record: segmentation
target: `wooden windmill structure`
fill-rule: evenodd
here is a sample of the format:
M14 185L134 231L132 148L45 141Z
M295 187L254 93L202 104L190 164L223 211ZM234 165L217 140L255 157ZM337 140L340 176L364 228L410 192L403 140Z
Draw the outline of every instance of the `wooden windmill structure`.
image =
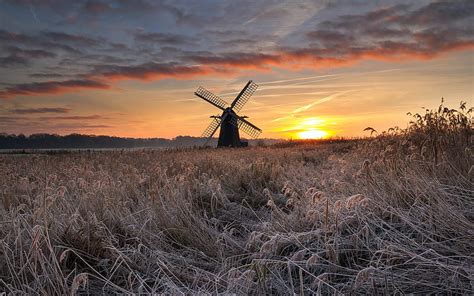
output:
M221 110L223 114L219 115L211 116L212 120L209 126L204 131L201 137L206 138L205 146L211 140L216 131L220 128L218 143L218 147L247 147L249 142L241 141L239 131L240 129L253 138L257 138L262 131L257 127L248 121L246 120L247 116L241 116L237 114L248 101L252 95L256 90L258 85L252 82L254 81L249 81L229 106L225 101L202 87L199 87L197 91L194 94L204 100Z

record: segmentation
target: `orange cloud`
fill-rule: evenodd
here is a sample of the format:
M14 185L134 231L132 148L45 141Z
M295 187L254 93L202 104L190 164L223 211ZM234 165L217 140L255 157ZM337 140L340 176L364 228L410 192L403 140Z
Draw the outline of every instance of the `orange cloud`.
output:
M85 89L111 89L110 85L103 81L110 81L130 79L141 80L158 80L170 78L181 79L189 79L197 76L212 75L226 76L235 74L242 70L251 69L261 71L269 70L271 66L294 70L316 68L330 68L351 65L365 59L372 59L396 62L417 59L431 59L443 54L454 51L474 49L474 41L456 41L451 43L438 40L432 36L418 36L420 42L428 40L425 44L384 41L372 47L362 48L348 48L342 51L333 51L323 48L288 49L271 55L259 55L237 54L233 57L229 56L202 56L190 58L196 62L200 62L200 65L190 65L149 63L133 66L117 66L109 65L97 66L85 79L19 84L0 91L0 98L9 98L20 95L30 95L57 94Z
M206 65L210 65L228 67L235 67L241 69L259 69L274 65L279 65L284 62L281 55L275 54L262 54L240 53L230 53L228 54L220 55L194 56L188 57L189 60L200 64Z
M201 66L190 66L167 63L163 64L151 62L152 63L145 63L140 65L128 66L117 66L111 65L97 66L90 75L92 76L103 77L115 80L129 79L148 80L156 80L168 78L189 78L198 75L206 75L217 71L209 67Z

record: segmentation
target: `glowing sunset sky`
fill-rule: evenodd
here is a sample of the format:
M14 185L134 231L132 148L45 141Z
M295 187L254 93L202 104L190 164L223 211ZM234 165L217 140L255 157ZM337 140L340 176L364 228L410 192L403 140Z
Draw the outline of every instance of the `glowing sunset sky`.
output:
M407 111L421 111L421 107L436 107L443 96L447 104L456 107L461 99L472 105L474 94L474 1L269 1L150 1L112 0L108 1L0 0L0 133L80 133L138 137L174 137L178 135L199 136L210 122L209 116L219 114L217 109L192 94L200 85L230 102L248 80L254 80L260 87L240 113L262 129L264 138L284 137L357 136L367 134L361 130L368 126L381 130L397 125L404 127L408 120Z

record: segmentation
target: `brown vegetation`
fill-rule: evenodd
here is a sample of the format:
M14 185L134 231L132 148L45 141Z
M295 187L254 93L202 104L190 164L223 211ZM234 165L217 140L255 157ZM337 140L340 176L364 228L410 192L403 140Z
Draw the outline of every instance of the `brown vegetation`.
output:
M471 111L462 106L460 112L443 107L416 117L407 130L394 129L367 140L327 143L315 142L243 149L213 149L162 151L115 151L53 155L0 155L0 291L43 295L88 293L161 293L314 294L367 294L438 293L473 294L474 209L472 131Z

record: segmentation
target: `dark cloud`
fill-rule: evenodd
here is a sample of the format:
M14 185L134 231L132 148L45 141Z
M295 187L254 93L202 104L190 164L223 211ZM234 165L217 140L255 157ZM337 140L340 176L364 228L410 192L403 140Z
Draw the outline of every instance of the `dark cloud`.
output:
M56 57L56 54L45 50L39 49L24 49L14 46L8 46L3 49L13 55L20 56L27 58L35 59L36 58L52 58Z
M246 47L256 45L258 45L258 41L250 39L240 38L234 38L236 39L223 40L218 42L219 45L223 47L228 47L232 48L246 46Z
M92 75L105 77L112 79L140 79L145 80L152 79L175 78L188 77L201 74L206 74L210 72L210 70L203 67L195 66L187 66L174 63L157 63L151 62L133 66L102 65L95 67Z
M127 50L129 49L127 45L123 43L111 42L109 42L109 45L111 49L116 50L122 51L123 50Z
M181 45L192 44L196 40L195 38L182 35L166 33L153 32L147 33L149 32L138 32L134 34L135 40L139 42L152 43L171 45Z
M188 16L182 8L178 8L172 1L159 1L137 0L132 1L122 0L109 0L107 1L91 0L81 1L82 11L85 16L90 15L95 17L108 16L123 16L124 14L135 15L142 17L145 15L152 15L157 16L164 13L173 16L178 22L181 21Z
M107 119L107 117L104 117L100 115L93 115L81 116L77 115L75 116L45 116L38 118L41 120L48 120L46 121L55 120L92 120L103 119Z
M95 50L126 50L127 48L125 44L110 42L102 38L55 31L44 31L34 34L27 34L19 32L11 32L0 29L0 40L2 40L2 44L15 47L24 50L32 49L46 51L51 55L56 51L65 53L76 56Z
M113 65L128 64L134 62L134 60L130 58L123 58L110 55L94 54L88 55L82 55L78 57L74 58L65 58L58 62L58 66L63 66L76 69L82 69L80 68L88 69L94 66L99 65L104 65L115 64Z
M249 33L243 30L216 30L212 29L214 30L208 30L205 32L204 32L203 36L212 36L217 38L218 39L222 39L229 38L229 37L233 38L236 36L247 36L248 34Z
M402 58L432 58L449 51L474 47L474 30L465 22L467 18L472 18L474 11L474 1L451 1L432 3L414 10L409 5L397 5L376 10L358 15L349 15L341 16L331 21L326 21L317 25L315 30L306 33L306 37L312 45L304 49L296 48L289 50L290 56L295 59L300 55L316 61L321 61L325 58L343 63L365 58L373 58L389 60L396 60ZM440 16L441 11L446 11L446 15ZM434 21L439 16L439 22Z
M87 0L84 6L85 10L90 13L103 13L111 9L111 6L107 3L101 1L89 0L88 2Z
M65 44L58 43L56 42L40 41L39 46L47 49L60 51L65 52L69 54L75 55L79 55L83 53L82 52L81 50L69 45Z
M17 121L18 119L17 117L7 116L0 116L0 123L13 123Z
M322 29L324 30L317 30L309 32L305 35L311 40L315 40L319 41L323 44L334 45L342 45L346 44L346 45L354 41L355 37L353 34L343 33L339 31L333 30L326 30Z
M277 44L279 41L279 37L267 34L263 34L254 32L246 32L238 30L230 30L216 31L212 30L210 31L205 31L198 36L204 40L210 40L212 44L216 44L218 48L226 50L231 49L232 51L243 50L247 49L248 51L253 50L261 51L262 43L270 43ZM269 51L272 48L268 48Z
M47 40L43 36L39 35L32 35L14 32L5 31L0 29L0 39L4 45L9 45L20 46L24 48L28 47L51 51L56 50L73 54L80 54L81 52L77 49L67 44L64 44L53 41Z
M52 81L46 82L39 82L20 84L6 88L0 92L0 98L9 98L20 95L27 95L50 94L55 94L64 92L69 91L75 91L83 89L107 89L111 87L109 85L102 82L88 79L81 80Z
M162 1L138 0L83 0L71 2L62 0L4 0L8 3L15 6L30 7L31 5L48 9L59 15L63 15L67 18L70 12L74 11L75 8L80 7L80 9L85 15L90 14L96 15L107 14L117 14L117 15L125 13L140 14L155 14L158 12L165 12L178 18L185 17L184 10L172 4L174 2Z
M88 119L74 120L59 120L52 118L46 120L34 119L30 119L23 117L12 117L0 116L0 126L9 127L11 131L17 131L18 134L23 133L31 134L54 133L70 133L75 131L81 133L88 130L95 129L104 129L113 128L114 126L103 124L97 124L93 121L88 122Z
M114 126L100 124L98 125L84 125L80 124L82 125L77 126L77 128L92 129L90 128L94 129L98 128L97 129L101 128L99 129L108 128L113 128Z
M40 38L44 38L49 39L58 43L67 43L74 44L80 46L95 46L99 44L100 42L98 39L80 35L64 33L64 32L49 31L45 31L41 33Z
M378 26L372 26L374 27L370 27L365 30L366 35L371 37L374 38L400 38L409 37L412 33L412 31L406 28L394 28Z
M58 0L6 0L9 4L14 5L28 6L31 5L44 6L57 5L64 1Z
M374 10L366 13L354 15L345 15L339 16L332 20L323 22L317 25L319 31L320 30L324 29L349 32L364 32L367 28L371 28L374 26L379 26L386 27L392 25L393 22L398 22L401 17L409 12L409 6L403 4L401 5L395 5Z
M405 17L401 17L401 20L409 24L421 25L425 25L429 24L432 25L448 24L452 22L461 21L469 18L472 20L474 13L474 1L468 0L460 0L456 1L440 1L431 3L414 11Z
M361 42L366 42L368 38L388 39L389 38L408 38L413 37L414 32L425 29L442 27L447 30L455 33L461 28L472 27L469 22L474 20L474 1L438 1L414 10L408 5L396 5L375 10L364 14L356 15L348 15L340 16L333 20L320 23L314 31L307 33L307 37L322 40L324 43L324 32L331 31L336 35L330 37L342 39L349 35Z
M236 67L240 67L244 68L249 67L251 68L264 66L268 65L277 64L281 62L281 58L279 55L267 54L262 54L240 53L231 53L220 55L208 55L206 56L202 55L192 56L186 57L191 61L202 64L215 65Z
M36 45L39 40L29 35L20 33L13 32L9 32L5 30L0 29L0 41L1 39L3 44L10 43L18 43L28 45Z
M10 55L5 57L0 57L0 67L4 67L6 68L20 66L24 66L28 65L29 60L23 57L14 55Z
M23 49L13 46L7 46L3 48L3 51L7 52L9 55L5 57L0 57L0 66L7 67L22 66L26 66L30 64L34 60L45 58L52 58L56 57L56 54L44 50L36 49Z
M62 78L66 76L68 76L67 75L55 73L32 73L34 74L30 74L29 77L34 78Z
M69 108L56 107L52 108L51 107L49 108L21 108L13 109L9 110L10 113L17 114L34 114L53 113L68 113L72 110Z

